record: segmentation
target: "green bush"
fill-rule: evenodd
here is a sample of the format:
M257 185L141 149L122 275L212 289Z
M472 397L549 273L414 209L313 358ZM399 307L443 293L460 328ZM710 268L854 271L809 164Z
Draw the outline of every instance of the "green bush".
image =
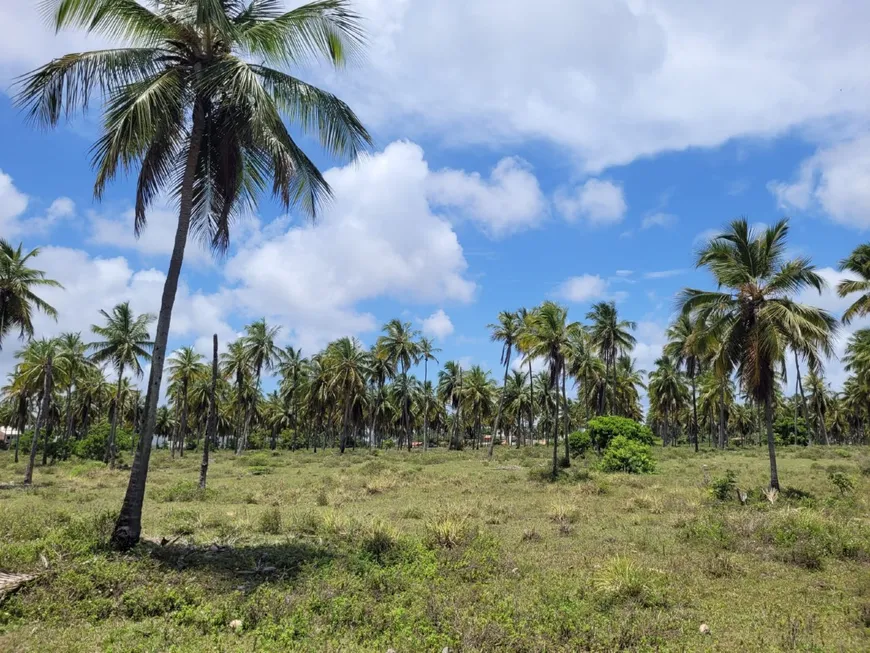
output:
M620 472L640 474L653 472L655 468L655 462L651 454L651 448L648 444L620 435L611 440L604 453L601 463L601 470L608 472Z
M798 417L797 422L797 432L795 432L795 420L793 415L791 416L781 416L775 420L773 427L776 444L781 445L792 445L807 446L809 439L809 431L806 422L803 417Z
M572 457L584 456L587 451L591 448L592 444L591 437L587 431L579 431L579 430L570 434L568 442L569 446L569 450Z
M285 429L280 432L279 437L278 446L279 448L294 451L300 450L306 448L306 440L302 433L293 429Z
M853 491L855 486L854 481L848 475L841 471L833 471L829 473L829 478L833 485L840 491L841 495L844 495Z
M655 436L649 427L627 418L615 416L594 417L591 421L590 419L587 431L593 444L597 450L601 451L607 448L611 441L618 437L648 445L653 445L655 441Z
M715 478L711 484L710 491L713 497L720 501L726 501L735 496L736 482L736 473L732 470L728 469L723 477Z
M100 461L105 459L106 449L111 427L109 421L101 421L92 427L84 438L76 442L73 446L73 453L80 458ZM132 432L125 429L119 424L116 429L115 440L116 451L121 452L131 450L134 436Z

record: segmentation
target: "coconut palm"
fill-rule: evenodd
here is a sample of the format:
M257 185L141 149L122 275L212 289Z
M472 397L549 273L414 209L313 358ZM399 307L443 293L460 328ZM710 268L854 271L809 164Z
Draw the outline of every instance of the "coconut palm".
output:
M34 335L33 314L37 309L56 320L57 312L53 307L36 295L36 290L41 287L63 288L59 282L45 278L45 272L28 267L30 260L39 256L40 250L36 248L25 254L21 243L16 249L7 241L0 237L0 351L5 336L13 330L18 330L21 339L30 338Z
M154 321L154 317L146 313L136 316L130 307L128 301L115 306L110 314L103 310L99 311L105 320L105 325L91 325L91 331L102 340L90 343L89 348L93 351L91 359L98 364L109 363L114 367L118 375L117 387L107 449L107 458L110 468L114 469L116 456L115 439L117 420L120 409L121 388L125 370L130 369L138 379L142 374L141 360L150 361L153 344L148 329L149 324Z
M702 318L719 336L725 361L736 369L743 387L751 397L765 407L772 488L779 489L773 426L773 400L778 369L782 369L790 333L801 332L810 341L822 341L832 329L833 319L823 310L794 302L789 296L811 287L821 293L825 283L807 257L785 260L786 244L789 229L787 219L760 231L751 229L744 218L732 222L726 231L715 237L698 254L697 265L711 270L718 288L715 292L684 288L678 300L682 311Z
M516 313L507 311L499 312L498 323L487 325L491 332L491 341L503 343L499 362L504 366L504 376L503 385L488 450L488 456L492 458L495 439L497 435L505 399L505 393L510 367L512 352L520 333L521 323Z
M416 339L418 335L409 322L403 322L394 318L383 327L384 334L378 340L377 345L385 350L395 366L401 370L402 388L407 391L409 387L407 380L408 369L419 361L420 351L419 344ZM405 395L401 401L405 443L410 452L412 445L408 411L409 397Z
M245 334L241 339L243 354L254 372L254 393L255 401L248 402L242 437L238 446L238 454L247 447L247 438L249 433L256 400L260 396L261 376L263 371L271 371L275 365L281 361L282 351L276 344L276 340L281 329L281 326L269 327L264 317L245 327Z
M463 379L461 394L466 414L470 416L473 421L474 448L479 448L482 442L482 427L484 420L490 418L492 413L494 394L496 390L495 383L491 378L488 372L478 365L473 365ZM493 432L491 439L496 436Z
M664 353L672 359L677 367L684 369L690 380L692 401L692 417L691 430L695 451L699 450L698 434L697 393L696 378L700 370L703 351L700 345L702 326L690 314L680 313L667 332L668 342L665 346Z
M37 394L37 400L38 410L31 443L31 447L23 481L25 485L30 485L32 481L33 471L41 429L49 422L54 378L54 361L57 357L60 345L56 339L43 339L31 341L24 349L16 354L16 358L20 361L16 367L16 385L28 388L31 394ZM48 438L46 435L45 448L46 453L48 445Z
M366 353L355 338L344 337L330 344L325 351L324 364L328 379L328 386L333 395L343 399L342 418L343 428L340 443L340 453L344 453L348 437L350 433L353 408L361 402L365 394L368 373Z
M384 399L384 384L395 375L396 370L394 362L387 349L377 344L369 350L367 366L370 376L370 380L376 388L372 404L371 437L370 445L373 449L377 443L376 432L380 422L382 403Z
M435 354L442 350L434 346L434 344L429 338L423 337L418 341L418 351L419 359L423 361L424 366L423 397L424 402L423 411L424 418L423 431L423 445L424 451L428 450L429 443L428 439L429 417L429 393L425 390L428 383L428 362L431 360L438 362Z
M665 354L655 361L656 369L650 374L649 385L651 407L655 406L658 413L662 415L664 423L662 434L662 442L665 447L671 440L670 419L678 410L688 395L684 379L675 361L669 356Z
M177 440L173 445L173 456L176 447L183 458L185 440L188 430L188 416L191 397L191 388L198 380L207 378L207 368L204 362L204 357L191 347L182 347L174 352L168 361L170 394L176 397L181 407L181 415Z
M563 383L563 404L568 405L565 400L564 377L565 358L568 352L572 338L577 338L576 334L582 327L577 323L567 323L567 309L551 301L546 301L532 315L529 328L521 331L519 338L520 345L528 356L545 359L548 363L548 375L547 394L558 393L560 377ZM552 427L554 444L552 474L554 478L558 475L558 411L559 403L557 398L553 406ZM570 465L567 437L567 418L564 422L565 454L565 464Z
M616 365L618 356L631 350L636 343L636 339L629 331L636 329L636 322L620 320L615 302L598 302L592 306L586 317L591 323L589 330L592 341L605 365L608 378L611 382L611 401L610 410L611 414L616 414L616 407L614 403L616 380ZM604 396L602 394L599 410L600 414L604 412Z
M841 271L849 272L860 277L856 279L844 279L837 286L838 295L843 298L856 293L861 293L859 297L847 308L842 317L842 322L847 325L856 318L870 314L870 243L860 245L846 258L841 261L839 267Z
M284 72L319 58L339 67L356 53L364 41L359 19L349 8L348 0L321 0L286 11L282 3L269 0L219 2L215 0L175 0L144 5L130 0L49 0L45 7L55 29L80 28L99 35L125 39L129 47L65 55L28 74L20 82L17 101L35 122L49 126L85 107L95 94L105 99L102 133L94 147L97 198L118 172L139 163L135 213L136 234L146 225L146 209L162 192L178 197L179 219L161 304L146 403L146 422L125 500L112 542L120 550L138 542L148 461L172 311L188 235L191 231L217 250L227 250L233 218L269 188L285 208L298 204L312 216L330 191L327 182L292 137L281 116L290 118L302 132L316 136L329 154L351 158L370 144L370 137L348 106L336 97Z
M74 412L72 408L72 399L73 389L85 369L92 366L93 362L87 356L88 346L82 339L80 333L73 333L67 332L58 337L59 351L56 364L62 367L66 383L66 406L65 411L67 423L62 439L64 445L73 435L75 423ZM63 445L61 449L66 456L66 449Z
M251 379L251 368L244 341L240 339L229 343L227 351L221 355L221 372L225 378L234 380L235 389L235 407L236 411L235 428L236 445L240 444L242 431L248 404L253 400L253 395Z
M529 420L530 438L534 441L535 428L534 405L535 405L533 384L534 376L532 368L532 358L523 347L524 340L521 335L532 327L532 318L535 309L530 310L522 306L517 312L517 317L520 323L516 347L518 352L521 352L525 356L528 369L528 377L530 397L529 408Z
M804 383L809 394L809 405L812 409L816 418L817 427L821 434L825 444L830 444L826 423L826 419L830 402L830 395L824 379L820 372L811 369L804 379Z
M438 378L437 395L442 402L450 405L453 413L451 440L450 448L459 448L460 444L457 435L460 421L462 402L463 373L461 365L455 361L447 361L439 372Z

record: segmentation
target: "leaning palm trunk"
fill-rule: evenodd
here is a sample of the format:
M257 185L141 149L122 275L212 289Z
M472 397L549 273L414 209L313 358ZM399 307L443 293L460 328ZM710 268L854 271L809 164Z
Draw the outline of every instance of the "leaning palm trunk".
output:
M106 456L109 463L110 469L114 469L116 461L116 452L115 441L118 415L121 409L120 402L124 367L123 363L120 368L115 398L109 437L107 444Z
M510 353L508 352L506 356L505 369L501 394L491 437L488 450L488 457L492 459L495 440L499 427L505 396L505 390L508 378L510 363Z
M530 394L529 417L529 422L530 432L529 430L530 441L534 441L535 437L534 410L534 383L531 359L529 357L528 364L529 374Z
M32 484L32 479L33 471L42 421L47 417L49 410L51 398L52 370L52 359L50 354L44 366L44 382L41 396L41 400L33 435L32 440L28 463L26 467L24 479L24 485L28 486Z
M199 489L206 489L207 475L209 463L209 454L210 444L215 437L217 428L217 413L216 390L218 374L218 337L215 333L213 336L213 353L212 376L209 397L209 411L206 430L203 445L203 454L200 471L199 484Z
M162 296L152 357L152 363L147 390L143 432L140 438L123 504L110 542L115 549L126 550L138 543L141 532L141 517L153 436L156 424L157 406L166 353L172 311L176 295L189 230L193 204L193 182L200 150L204 118L203 108L198 101L194 107L189 146L181 187L179 218L170 262Z

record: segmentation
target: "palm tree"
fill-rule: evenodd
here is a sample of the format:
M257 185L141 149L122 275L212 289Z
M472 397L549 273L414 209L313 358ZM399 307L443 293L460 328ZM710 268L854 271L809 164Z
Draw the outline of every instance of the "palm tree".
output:
M434 343L429 339L422 336L418 343L418 349L419 359L423 361L424 365L424 377L423 386L425 390L428 383L428 362L433 359L437 364L438 360L434 355L442 350L434 346ZM428 401L429 397L424 391L424 402L423 413L424 417L423 436L423 444L424 452L428 450L429 405Z
M236 422L235 426L237 445L241 443L241 433L243 428L247 405L250 398L250 379L251 373L250 364L245 347L244 341L240 339L230 343L225 353L221 355L222 373L226 379L232 378L235 383Z
M521 323L516 313L505 311L501 311L498 317L498 323L487 325L491 332L491 341L503 343L499 362L504 365L504 377L502 389L488 450L488 457L492 458L495 439L498 433L502 411L505 399L505 390L510 369L511 355L520 333Z
M855 318L870 314L870 244L861 244L849 256L841 261L839 266L840 270L850 272L860 277L860 279L845 279L838 284L837 290L839 297L845 297L855 293L862 293L858 299L845 311L842 317L842 322L847 325Z
M301 354L301 350L288 345L282 353L277 366L280 377L279 392L286 407L292 411L292 425L294 429L298 428L296 412L299 391L305 367L305 360Z
M442 402L450 405L453 411L453 431L451 437L450 448L459 448L459 442L457 438L457 433L459 426L462 402L463 372L460 364L455 361L447 361L438 376L437 395Z
M66 333L62 334L58 339L59 351L56 363L63 368L66 384L66 409L65 409L67 424L62 440L64 445L72 437L75 424L74 413L72 409L72 396L73 388L77 383L80 376L85 369L94 364L87 356L88 345L82 339L80 333ZM65 455L66 449L62 446Z
M678 368L684 368L690 380L692 399L692 421L691 430L695 451L699 451L698 434L697 397L696 378L700 369L702 351L699 345L701 327L691 315L681 312L667 331L668 342L664 349L664 353L673 360Z
M823 341L834 327L834 320L826 311L794 302L789 296L807 288L823 290L825 283L807 257L785 260L786 242L789 229L787 219L761 231L752 230L744 218L732 222L727 230L714 238L698 253L697 265L711 270L718 287L715 292L684 288L678 300L682 311L698 316L719 336L723 360L736 369L746 393L765 407L772 488L779 489L773 429L773 401L777 368L782 369L790 335L797 331L806 335L808 341Z
M517 317L520 323L516 347L518 351L524 354L528 368L528 374L530 398L529 409L529 419L530 439L534 441L535 435L534 403L534 376L532 368L532 358L525 349L523 345L525 340L522 336L523 333L529 331L532 327L532 319L535 309L530 310L522 306L517 312Z
M282 355L282 350L274 343L282 327L268 327L264 317L245 327L245 335L241 338L243 353L254 373L254 397L258 399L260 395L261 375L263 370L271 371L276 363L280 362ZM256 400L248 403L247 412L241 439L237 453L243 451L247 445L247 440Z
M559 381L564 371L565 357L569 349L571 340L581 328L579 323L567 323L567 309L551 301L546 301L532 314L530 328L522 330L519 340L523 349L529 356L543 358L548 361L549 370L548 379L548 395L558 391ZM553 407L553 463L552 474L554 479L558 474L558 409L559 403L557 399ZM567 438L567 420L565 420L565 464L570 466ZM564 378L563 381L563 403L567 404L564 397Z
M482 442L482 429L483 421L491 416L495 385L488 372L478 365L473 365L463 380L461 396L467 410L467 414L471 415L474 420L474 448L478 448ZM495 437L493 432L491 439Z
M54 361L57 356L59 347L58 341L54 339L42 339L31 341L25 349L15 355L20 361L16 368L17 384L28 387L31 393L37 393L38 412L31 443L31 447L23 481L25 485L31 485L33 472L41 428L49 423L52 397ZM46 454L48 446L48 435L46 435L45 448Z
M616 411L615 403L616 367L618 354L630 351L634 346L637 339L628 331L636 329L636 323L619 319L618 313L615 302L598 302L592 306L586 317L592 322L589 328L592 341L605 365L608 378L612 379L610 412L615 415ZM604 396L602 395L598 413L604 413Z
M384 349L395 366L401 369L402 383L403 390L407 392L409 387L407 381L407 371L410 366L419 362L420 350L417 340L418 333L412 329L411 324L394 318L383 327L384 334L378 340L378 346ZM409 399L406 394L402 399L402 413L404 429L404 435L408 451L410 451L412 446L409 421L408 406Z
M217 424L218 420L217 391L218 375L219 371L218 362L218 337L215 333L213 336L213 349L208 418L203 445L203 454L200 468L199 487L202 491L206 488L210 446L212 442L216 437Z
M616 370L615 403L619 415L638 421L643 418L639 389L647 388L643 381L646 374L646 370L636 368L636 360L627 355L621 355L617 360Z
M826 445L830 444L826 423L826 418L830 401L828 391L824 379L819 371L811 369L804 380L809 396L809 405L811 406L816 417L817 427L821 434Z
M369 351L367 367L370 375L370 380L375 386L371 425L371 448L375 447L377 442L376 433L383 399L384 387L386 381L394 376L396 371L394 362L386 348L381 345L377 344Z
M365 394L367 374L367 358L366 353L355 338L344 337L334 342L327 347L324 358L324 363L327 373L330 390L338 397L343 397L344 401L343 411L343 428L340 444L340 453L344 453L351 426L352 415L354 406L361 402Z
M172 392L179 400L181 407L181 416L177 440L173 445L173 455L177 447L179 455L183 457L185 439L188 429L188 416L190 400L190 390L194 383L199 379L205 378L207 368L203 361L204 357L189 346L177 349L169 359L169 381Z
M137 379L143 375L140 360L150 360L153 343L148 331L148 326L155 318L147 313L136 316L130 308L128 301L115 306L110 314L103 310L99 311L105 320L105 325L92 325L91 329L93 333L102 339L88 345L93 351L91 359L100 364L110 362L118 374L117 388L107 449L107 458L111 468L114 469L116 456L115 441L117 418L120 411L120 402L123 377L126 368L132 369Z
M30 259L36 258L41 251L37 248L24 255L21 244L16 248L0 237L0 351L3 339L11 330L17 329L21 339L31 338L34 333L32 319L34 310L39 310L56 320L57 314L55 309L35 294L35 289L39 287L48 287L63 288L59 282L45 278L45 272L27 267Z
M140 162L136 199L135 232L145 227L147 207L162 192L169 192L179 199L179 219L162 299L146 402L146 422L125 499L112 540L117 549L127 549L138 541L148 462L171 317L189 230L219 251L227 250L232 219L269 187L286 208L298 204L312 216L331 191L323 176L290 135L281 115L295 121L303 132L318 136L322 146L332 155L354 157L372 141L349 107L336 97L282 71L320 57L339 67L361 47L364 37L358 16L349 10L349 0L320 0L286 12L278 1L220 2L213 0L175 0L147 6L127 0L48 0L47 9L56 29L79 28L112 38L125 37L130 47L65 55L30 73L21 81L17 101L35 122L49 126L87 106L93 91L106 98L102 133L95 147L96 197L119 170Z
M664 355L655 361L656 368L650 375L649 389L651 408L654 404L658 412L663 416L664 426L662 437L663 447L671 441L670 416L676 413L688 394L686 390L685 384L676 362L669 355Z

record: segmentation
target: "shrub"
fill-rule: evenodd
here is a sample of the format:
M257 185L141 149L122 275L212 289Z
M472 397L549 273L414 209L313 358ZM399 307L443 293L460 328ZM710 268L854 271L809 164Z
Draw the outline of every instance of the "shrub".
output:
M627 418L615 416L595 417L589 421L587 432L593 445L600 451L606 449L612 440L620 436L632 441L648 445L654 445L655 437L651 429L644 425Z
M809 432L806 422L802 416L797 418L797 431L795 431L796 422L793 416L780 416L774 423L773 428L775 436L776 444L806 446L809 441Z
M855 484L851 477L841 471L834 471L829 473L829 478L833 485L840 491L841 495L844 495L853 491Z
M635 602L647 607L663 604L663 599L660 584L659 575L652 570L642 567L630 559L617 556L606 564L596 575L594 579L594 587L607 604L612 604L626 602Z
M383 439L382 446L384 449L390 450L395 448L395 442L392 438L388 438L384 440Z
M101 421L90 429L85 437L73 444L73 453L80 458L101 461L105 459L106 450L111 428L109 421ZM115 443L116 451L121 452L131 450L134 435L131 431L124 429L120 424L116 426Z
M306 440L302 433L293 429L285 429L280 432L278 443L279 448L295 451L306 448Z
M568 443L569 445L570 456L575 457L584 456L587 451L592 447L592 441L588 431L579 431L579 430L570 434Z
M720 501L726 501L735 496L736 484L736 473L732 470L728 469L723 477L715 478L711 484L710 491L713 497Z
M439 548L452 549L466 542L470 534L467 522L465 518L449 515L440 515L428 521L425 526L427 535L428 544L433 548Z
M282 522L281 513L278 507L271 507L259 515L258 530L262 533L276 535L280 533Z
M655 462L651 454L651 448L648 444L622 436L618 436L610 442L604 453L601 463L601 470L608 472L621 472L638 474L645 473L652 473L655 469Z

